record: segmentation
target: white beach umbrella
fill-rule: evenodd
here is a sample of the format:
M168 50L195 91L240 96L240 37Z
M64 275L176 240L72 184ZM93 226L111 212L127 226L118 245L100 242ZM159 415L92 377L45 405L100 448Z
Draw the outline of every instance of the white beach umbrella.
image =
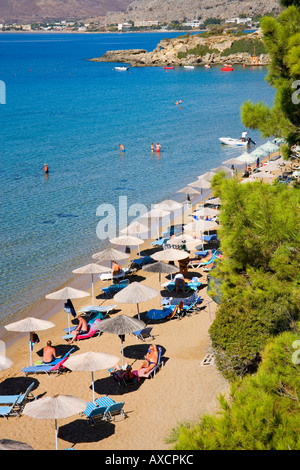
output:
M10 368L13 364L13 361L12 361L4 356L2 355L0 355L0 371Z
M93 402L95 401L94 380L94 372L97 371L107 369L113 366L119 362L119 358L111 354L100 352L96 352L90 351L85 353L75 355L67 359L64 365L69 369L73 371L88 371L92 373L92 390Z
M116 249L113 247L109 247L104 250L96 253L92 255L92 259L96 259L100 262L101 261L109 260L111 261L115 260L118 261L127 259L130 255L126 253Z
M154 205L154 208L157 209L168 211L175 211L183 208L183 204L179 202L172 200L168 199Z
M119 336L121 340L122 352L122 365L124 365L124 354L123 347L124 335L129 334L142 329L146 326L144 322L138 319L130 317L126 315L118 315L118 316L102 320L97 326L97 329L102 332L105 332Z
M157 225L157 233L159 239L159 220L165 217L170 215L171 212L169 211L164 210L156 208L154 208L147 212L147 213L142 215L142 218L153 219L154 219Z
M6 330L10 331L23 332L29 332L29 339L30 361L30 365L32 365L32 350L31 333L38 331L42 331L51 328L55 326L52 322L44 320L39 319L34 317L27 317L23 319L4 326Z
M200 209L193 212L192 215L198 216L201 217L211 216L215 216L219 214L219 212L217 209L213 209L208 207L204 207Z
M201 195L201 192L197 190L191 186L187 186L177 191L179 193L187 194L187 195L191 196L195 195L193 196Z
M188 184L188 186L192 186L193 188L204 189L210 189L211 187L211 183L208 181L204 179L199 179L193 182Z
M140 255L140 250L139 246L144 243L144 240L140 239L142 238L135 237L131 235L121 235L121 236L114 238L110 239L110 243L117 245L128 246L138 246L139 253Z
M134 221L127 227L121 230L120 233L126 234L129 235L142 235L148 233L149 230L147 226L138 221Z
M139 282L133 282L120 291L114 296L114 300L119 303L136 304L137 306L138 319L140 319L139 310L139 303L145 302L154 298L159 294L157 290L143 284Z
M55 436L56 450L58 450L57 427L57 419L70 417L75 414L83 412L86 408L87 402L79 398L73 396L67 395L56 395L54 396L46 396L42 398L32 401L26 404L24 408L22 413L35 419L51 419L55 420Z
M186 233L187 234L182 234L167 241L166 244L169 245L186 245L195 243L196 244L200 242L202 240L194 237Z
M85 291L66 286L66 287L52 293L46 295L46 298L50 300L62 300L67 301L68 299L83 298L89 296L89 293ZM68 324L69 334L70 332L70 312L68 312Z
M260 148L270 153L276 152L280 150L280 146L273 143L274 142L269 141L268 142L260 146Z
M80 274L89 274L91 275L92 285L92 305L94 305L94 282L93 275L95 274L99 274L103 273L112 272L112 270L111 269L96 263L90 263L90 264L83 266L72 271L73 273Z
M219 205L221 205L221 200L218 196L217 198L212 198L205 201L206 204Z
M214 175L215 177L216 173L217 172L210 171L208 172L207 172L199 176L198 175L198 179L203 179L207 181L211 181Z
M269 179L270 183L273 179L277 178L277 176L271 173L265 171L261 172L253 173L252 178L257 179Z
M250 153L251 158L252 157L267 157L269 154L269 152L260 147L257 148L253 151Z
M203 219L199 220L194 220L184 226L184 231L187 232L202 232L206 231L215 230L219 228L219 226L216 222Z
M150 272L159 273L159 308L161 304L161 274L164 273L166 274L178 272L178 268L172 265L162 262L158 261L158 262L143 266L142 269L147 272Z
M231 158L221 163L229 165L234 165L236 166L243 165L243 163L245 162L241 161L241 159L237 158ZM247 155L249 155L248 153Z
M231 170L225 166L220 166L211 170L215 172L224 171L226 175L227 173L228 175L231 174Z
M185 259L189 256L187 252L186 251L172 248L164 250L155 252L151 257L156 261L167 261L165 262L174 261L178 261L184 259Z

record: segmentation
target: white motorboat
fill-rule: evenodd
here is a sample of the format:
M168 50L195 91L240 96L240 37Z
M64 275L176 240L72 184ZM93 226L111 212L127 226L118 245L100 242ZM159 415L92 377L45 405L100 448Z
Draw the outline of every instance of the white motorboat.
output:
M235 139L228 137L223 137L218 139L224 144L234 146L246 146L250 144L251 143L247 140L243 141L242 139Z
M194 69L195 67L191 65L184 65L184 68L189 69Z
M130 68L128 67L122 66L119 66L115 67L115 70L120 71L126 71Z

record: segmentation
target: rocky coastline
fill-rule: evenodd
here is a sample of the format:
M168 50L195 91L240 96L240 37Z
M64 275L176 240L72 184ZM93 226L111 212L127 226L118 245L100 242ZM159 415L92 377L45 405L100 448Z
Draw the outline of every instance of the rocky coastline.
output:
M89 59L96 62L107 62L126 63L133 67L164 66L204 65L233 64L252 65L252 58L254 53L242 52L226 55L222 55L223 51L230 49L234 41L238 41L241 37L227 36L223 35L219 36L203 37L199 35L183 36L171 39L163 39L154 50L149 52L144 49L116 50L108 51L100 57ZM268 65L270 61L268 54L260 54L259 59L261 65ZM250 37L260 38L256 32L251 35L246 36ZM201 55L194 53L200 48L202 52Z

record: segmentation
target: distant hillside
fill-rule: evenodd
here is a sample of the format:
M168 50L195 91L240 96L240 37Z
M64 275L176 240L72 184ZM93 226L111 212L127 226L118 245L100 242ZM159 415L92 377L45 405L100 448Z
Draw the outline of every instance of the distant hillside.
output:
M244 14L251 17L257 14L263 14L271 12L280 12L279 0L245 0L134 0L128 7L125 13L110 12L107 16L107 23L117 23L125 21L143 20L148 19L170 22L174 20L180 21L184 19L192 20L200 18L204 19L212 17L224 18L226 19Z
M167 22L174 20L181 21L185 18L191 20L201 17L205 19L211 17L228 18L241 15L253 16L257 14L262 14L273 11L279 11L279 0L243 0L136 0L132 2L128 0L0 0L0 22L39 22L49 19L82 19L103 16L107 15L107 23L117 23L125 21L151 19Z
M126 9L131 0L0 0L0 23L11 22L37 22L49 19L79 19L99 16L103 16L109 11L121 11Z

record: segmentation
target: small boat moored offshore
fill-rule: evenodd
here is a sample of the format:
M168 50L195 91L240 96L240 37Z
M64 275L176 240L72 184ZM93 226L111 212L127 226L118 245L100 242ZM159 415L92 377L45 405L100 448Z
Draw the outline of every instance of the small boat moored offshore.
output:
M125 71L129 69L129 67L123 66L117 66L116 65L115 70L120 71Z
M172 66L165 66L164 69L169 70L171 70L175 68Z
M221 137L223 138L219 138L220 142L227 145L238 146L246 146L251 144L251 143L255 145L255 141L254 143L249 137L247 140L238 139L234 139L229 137Z
M234 68L230 66L224 66L226 67L222 67L221 70L223 72L227 72L234 71Z
M192 65L184 65L184 68L189 69L193 69L196 68Z

